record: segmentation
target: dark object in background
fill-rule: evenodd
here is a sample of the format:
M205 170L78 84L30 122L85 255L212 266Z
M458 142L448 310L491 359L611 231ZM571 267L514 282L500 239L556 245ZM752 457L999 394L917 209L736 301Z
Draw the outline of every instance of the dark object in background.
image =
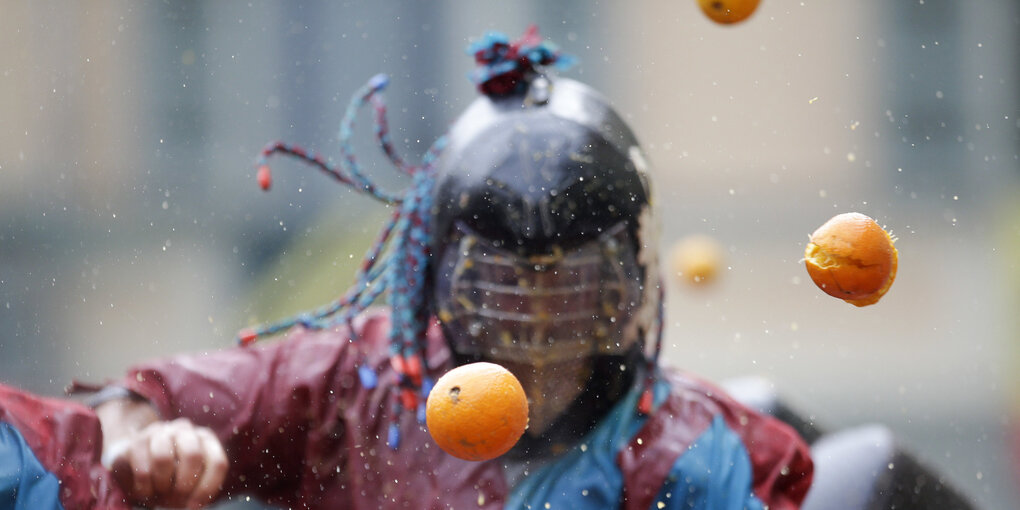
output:
M823 429L813 421L799 414L782 402L769 383L763 379L750 377L732 380L723 385L732 396L746 405L763 413L772 415L791 426L810 444L815 468L814 480L801 510L976 510L975 506L947 481L899 445L890 429L881 424L868 424L832 432Z

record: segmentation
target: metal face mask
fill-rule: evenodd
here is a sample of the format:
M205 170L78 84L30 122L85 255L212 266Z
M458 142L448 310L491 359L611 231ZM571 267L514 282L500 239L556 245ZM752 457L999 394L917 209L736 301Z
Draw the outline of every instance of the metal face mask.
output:
M636 318L641 300L641 274L626 222L620 222L598 237L569 250L554 249L548 254L522 256L478 235L461 223L455 224L455 237L440 256L435 298L439 317L443 323L452 349L459 354L506 364L520 378L532 403L532 418L528 431L538 434L579 394L590 375L590 359L597 354L622 354L639 340L638 328L628 327Z

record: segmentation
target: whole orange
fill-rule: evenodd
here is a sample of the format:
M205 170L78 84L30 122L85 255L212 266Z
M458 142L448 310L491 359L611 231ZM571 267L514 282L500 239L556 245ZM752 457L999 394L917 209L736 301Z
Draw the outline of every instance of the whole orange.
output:
M521 383L509 370L497 364L485 362L479 362L456 367L440 377L429 394L426 405L426 422L430 434L442 450L463 460L480 461L495 458L509 451L523 434L528 424L528 402Z
M857 306L866 306L876 303L889 290L896 276L898 261L898 252L894 244L894 239L871 218L863 214L853 212L840 214L827 221L812 234L805 250L805 262L808 273L817 286L830 295L844 300Z
M732 24L745 20L755 12L760 0L698 0L698 3L703 12L712 20L721 24Z

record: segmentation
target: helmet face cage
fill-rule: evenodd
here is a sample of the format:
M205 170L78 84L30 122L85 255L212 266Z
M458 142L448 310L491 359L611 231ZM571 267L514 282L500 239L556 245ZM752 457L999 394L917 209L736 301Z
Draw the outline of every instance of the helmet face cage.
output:
M638 256L626 222L616 224L594 239L566 251L555 246L549 253L524 256L500 247L458 222L452 239L438 256L434 298L438 314L444 325L452 349L459 354L499 361L529 361L533 364L548 364L601 354L622 354L639 340L639 329L633 325L642 300L642 271L637 261Z

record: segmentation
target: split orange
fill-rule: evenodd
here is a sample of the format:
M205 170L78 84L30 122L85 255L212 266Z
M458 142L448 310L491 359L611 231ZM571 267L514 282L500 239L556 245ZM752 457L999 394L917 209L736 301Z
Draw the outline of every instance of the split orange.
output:
M475 461L488 460L499 456L510 450L524 433L528 423L528 402L521 383L509 370L497 364L485 362L479 362L456 367L439 378L428 397L426 405L426 422L430 434L441 449L453 456L466 460Z
M731 24L740 22L751 16L755 11L759 4L759 0L698 0L698 3L703 12L712 20L721 24Z
M873 219L863 214L852 212L837 215L826 222L813 233L805 250L805 262L808 273L817 286L829 295L842 299L857 306L866 306L878 302L887 292L895 279L898 262L898 252L894 244L895 240Z

